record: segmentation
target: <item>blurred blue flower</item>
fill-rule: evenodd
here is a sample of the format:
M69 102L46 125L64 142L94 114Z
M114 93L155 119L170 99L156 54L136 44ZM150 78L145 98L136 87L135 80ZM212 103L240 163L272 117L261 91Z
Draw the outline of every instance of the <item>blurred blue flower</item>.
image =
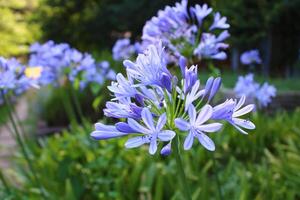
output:
M212 30L217 28L220 29L227 29L231 26L230 25L226 23L227 19L226 17L221 17L220 13L218 11L214 16L214 21L212 25L210 26L209 30Z
M0 90L6 91L7 92L12 90L14 94L19 95L30 88L34 87L38 87L37 84L36 80L32 78L27 76L25 72L26 71L26 67L20 63L17 59L13 58L7 59L0 57Z
M135 52L135 47L139 48L138 44L134 45L132 45L131 46L130 41L128 38L125 38L117 40L113 47L112 51L113 55L113 59L117 61L118 61L130 58Z
M79 88L84 89L88 84L92 83L103 84L106 79L115 80L115 72L111 70L108 61L103 61L97 64L92 55L87 53L83 53L75 49L64 43L56 44L52 41L49 41L43 44L36 43L30 46L30 53L29 65L35 67L41 67L42 69L41 77L39 79L40 84L43 85L51 84L56 85L63 76L66 75L70 82L73 83L77 81L79 82Z
M254 81L254 74L250 73L245 76L239 76L235 86L234 89L234 91L238 97L242 97L244 94L248 99L253 101L254 100L256 91L259 89L259 84Z
M237 81L234 90L237 96L240 97L244 95L247 97L248 101L252 101L253 102L257 101L259 107L265 107L269 105L267 104L270 104L272 100L276 95L276 88L272 85L271 85L266 82L261 85L254 80L254 75L251 73L244 76L240 76Z
M252 50L250 50L243 53L240 58L241 63L245 65L256 64L261 64L262 61L259 55L259 51L256 49Z
M192 14L193 15L195 16L198 22L198 25L201 26L202 24L203 19L210 14L213 10L212 8L209 8L207 4L203 4L201 8L201 6L197 4L197 5L194 6L196 7L191 7L190 10Z
M276 96L276 88L272 85L270 85L266 82L265 82L256 93L256 100L257 98L259 105L262 107L266 107L270 102L271 104L272 98Z
M201 41L198 46L194 49L194 54L199 56L201 58L211 58L219 60L223 60L227 58L227 57L226 53L221 49L225 49L228 48L228 45L224 43L220 42L225 39L230 36L229 35L228 31L225 31L221 33L221 34L218 38L214 35L209 33L203 33L202 36ZM220 40L219 38L220 36Z

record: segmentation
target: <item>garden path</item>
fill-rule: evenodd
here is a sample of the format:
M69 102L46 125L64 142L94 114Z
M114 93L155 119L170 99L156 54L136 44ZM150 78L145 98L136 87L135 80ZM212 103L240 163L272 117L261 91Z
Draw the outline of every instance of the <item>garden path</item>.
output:
M6 124L1 126L0 129L0 169L4 171L4 175L6 171L10 169L11 163L11 159L15 152L17 145L15 141L10 132L11 126L10 122ZM15 108L18 116L20 119L22 121L26 119L28 112L28 106L25 97L19 99Z

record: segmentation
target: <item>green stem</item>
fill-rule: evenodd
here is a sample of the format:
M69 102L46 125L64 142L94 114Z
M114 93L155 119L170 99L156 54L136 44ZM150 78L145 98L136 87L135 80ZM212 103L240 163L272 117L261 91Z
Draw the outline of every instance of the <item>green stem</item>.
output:
M84 121L84 117L80 104L78 97L76 94L76 92L72 85L71 86L71 95L74 102L76 111L78 114L80 118L82 124Z
M14 108L10 101L7 101L7 102L9 105L11 109L12 113L12 114L15 118L16 119L16 123L17 123L19 128L20 128L22 133L25 135L25 130L23 126L20 118Z
M214 172L216 183L218 191L219 199L222 200L224 199L223 196L221 189L221 186L217 171L217 162L215 157L213 153L212 155L213 163L214 170L215 168Z
M179 147L179 136L177 135L175 139L175 144L174 153L176 161L176 164L180 179L181 185L182 183L182 188L185 198L185 200L192 200L189 188L186 177L184 171L181 158L180 156Z
M0 178L3 185L8 194L10 194L10 190L7 182L1 170L0 171Z
M70 99L68 93L66 92L64 92L63 88L60 84L58 80L57 85L58 83L58 89L61 100L63 104L63 106L66 112L67 116L69 120L72 125L76 125L77 123L76 117L73 109L71 105Z
M10 104L8 99L4 93L3 89L2 91L1 91L4 102L7 107L9 118L12 124L15 135L13 133L13 136L15 136L17 142L21 149L21 151L29 167L29 168L33 175L35 181L38 186L40 186L40 189L41 193L43 196L44 198L44 193L40 183L36 174L34 168L32 164L29 156L26 150L25 146L23 142L19 131L17 127L17 125L13 117L12 112L11 104Z

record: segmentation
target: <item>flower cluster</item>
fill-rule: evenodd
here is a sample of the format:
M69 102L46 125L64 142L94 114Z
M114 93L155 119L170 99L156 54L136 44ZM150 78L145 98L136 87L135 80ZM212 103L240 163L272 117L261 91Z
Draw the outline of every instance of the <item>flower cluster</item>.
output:
M260 57L259 52L257 49L253 49L255 50L250 50L243 53L240 58L241 63L245 65L257 64L261 64L262 61Z
M265 83L261 85L254 80L254 75L251 73L243 77L244 76L239 77L234 89L235 93L239 96L245 96L251 101L257 101L257 102L260 107L265 107L269 105L267 104L271 104L272 98L276 96L276 89L273 85L269 85L266 81Z
M37 83L36 78L38 76L32 76L31 69L32 68L27 68L23 65L21 65L19 61L15 58L7 59L0 57L0 90L5 92L13 91L14 94L18 95L22 93L28 89L32 87L37 87Z
M176 62L181 55L189 58L196 57L201 60L201 59L206 58L223 60L228 57L224 51L229 46L222 42L230 36L227 30L230 26L226 21L227 21L226 17L222 17L218 12L213 14L213 22L207 22L213 12L213 9L204 4L202 6L198 5L189 8L187 7L188 1L186 0L182 0L181 3L176 3L174 7L166 6L164 10L158 11L158 15L147 21L143 29L142 42L144 47L150 44L155 44L162 40L163 44L166 48L169 62L173 61Z
M80 88L83 88L90 83L96 82L94 83L102 84L105 78L114 79L114 72L110 69L109 64L106 60L97 64L94 59L90 54L86 53L82 53L76 49L72 48L66 43L56 44L52 41L49 41L43 44L36 43L31 46L30 51L31 52L29 62L29 66L38 66L42 68L42 72L41 76L39 80L42 85L51 84L57 83L62 76L66 75L70 82L79 82Z
M140 53L141 49L140 49L141 47L139 43L137 41L135 44L131 44L129 38L124 38L116 41L114 45L112 50L113 58L113 59L117 61L121 61L125 59L128 59L134 55L138 53Z
M120 119L126 119L126 121L122 120L114 125L107 125L100 123L95 123L95 131L91 132L91 137L98 140L102 140L126 136L132 136L125 144L125 148L134 148L145 144L149 144L149 153L154 155L161 146L161 154L166 155L171 153L173 138L182 136L185 137L183 146L186 151L192 147L194 139L198 140L202 146L211 151L215 150L214 142L209 138L207 133L218 132L222 127L221 121L226 121L234 126L242 133L247 134L242 128L249 129L254 129L255 125L251 122L239 117L252 111L254 107L253 104L242 107L245 102L245 97L241 97L239 101L232 99L228 99L224 103L213 106L211 103L213 98L218 91L221 85L221 79L212 77L208 79L204 87L200 87L200 82L198 76L197 66L188 67L186 63L186 59L181 56L178 69L182 71L180 80L167 69L166 55L161 42L157 45L150 45L143 54L139 54L135 62L126 59L123 63L126 68L127 78L119 73L115 79L108 88L113 94L112 100L106 103L104 114L108 117Z

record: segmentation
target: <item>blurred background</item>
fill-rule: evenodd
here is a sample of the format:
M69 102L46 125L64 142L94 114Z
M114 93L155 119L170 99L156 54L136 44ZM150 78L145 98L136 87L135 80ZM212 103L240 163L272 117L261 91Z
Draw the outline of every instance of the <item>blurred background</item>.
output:
M257 111L251 118L258 128L247 136L239 134L231 126L225 126L223 133L212 136L218 147L214 154L218 163L213 163L212 154L201 147L183 153L185 168L194 199L220 199L220 192L223 199L300 199L300 23L300 0L189 0L190 5L206 3L228 19L230 38L226 41L230 46L226 52L228 56L226 60L206 63L199 67L201 80L205 80L211 75L221 75L223 82L223 98L231 97L239 77L251 72L259 84L267 82L275 87L277 92L269 105ZM123 149L124 140L117 140L97 142L90 139L89 134L93 129L93 123L99 120L109 123L111 119L104 119L102 109L110 95L104 83L101 87L91 87L83 91L77 91L79 102L87 119L82 126L73 126L66 110L62 109L64 101L60 99L58 90L69 91L68 85L63 88L43 88L38 91L30 91L19 99L13 98L14 107L27 134L23 136L40 184L37 184L28 172L28 167L9 132L9 124L5 106L0 106L0 164L4 181L0 184L0 199L41 199L42 194L38 188L41 184L48 199L181 199L176 178L175 162L171 157L149 156L146 149L132 150ZM88 52L98 61L107 60L115 72L123 71L122 62L113 59L112 48L117 40L126 37L133 43L140 40L145 22L156 15L158 11L168 5L174 5L176 1L165 0L19 0L0 0L0 55L7 58L14 57L25 63L29 58L30 46L35 42L43 43L52 39L55 43L66 43L82 52ZM257 48L262 62L253 69L242 64L240 58L243 52Z

